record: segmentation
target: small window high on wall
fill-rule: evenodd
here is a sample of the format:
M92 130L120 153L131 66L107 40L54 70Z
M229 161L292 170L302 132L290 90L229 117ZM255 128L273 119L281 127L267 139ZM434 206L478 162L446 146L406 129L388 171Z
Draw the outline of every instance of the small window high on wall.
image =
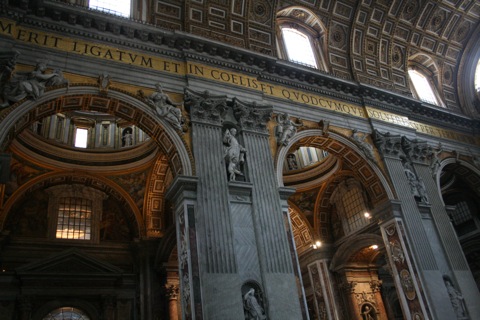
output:
M289 6L277 12L276 21L278 27L276 31L277 41L277 47L279 58L295 63L327 72L329 71L326 61L327 53L327 39L326 41L327 30L318 16L312 11L302 6Z
M297 30L292 28L285 28L287 27L281 29L285 48L288 56L288 60L297 63L301 64L315 68L318 68L316 61L315 56L313 49L312 44L308 35Z
M411 82L413 85L414 96L418 99L425 102L435 105L442 106L439 99L436 94L433 87L431 82L424 73L418 71L413 69L409 69L408 72Z
M108 13L125 17L130 17L131 9L131 0L89 0L89 8L101 11Z

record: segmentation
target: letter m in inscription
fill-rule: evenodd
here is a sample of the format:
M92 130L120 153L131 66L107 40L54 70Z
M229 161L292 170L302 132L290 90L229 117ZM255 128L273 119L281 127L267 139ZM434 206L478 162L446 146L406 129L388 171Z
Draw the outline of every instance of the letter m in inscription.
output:
M0 19L0 29L3 33L7 33L11 35L12 34L11 29L12 31L12 23L4 24Z

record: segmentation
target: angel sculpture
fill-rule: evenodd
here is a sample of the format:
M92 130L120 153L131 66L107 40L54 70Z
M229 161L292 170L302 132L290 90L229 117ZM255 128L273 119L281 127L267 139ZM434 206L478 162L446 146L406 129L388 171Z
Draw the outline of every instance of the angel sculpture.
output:
M236 181L236 175L240 175L243 176L243 174L240 170L240 166L245 162L245 157L246 149L241 145L239 143L236 137L237 130L235 128L231 128L226 130L224 134L223 141L226 147L225 150L225 160L227 165L227 169L229 176L229 181Z
M278 126L276 127L277 145L287 145L292 137L294 136L297 131L297 127L303 126L303 123L296 123L290 120L288 113L278 114L277 119Z
M46 73L47 67L45 63L38 63L33 71L26 73L15 73L7 84L3 90L3 98L6 104L10 102L14 103L28 97L36 100L44 94L46 87L66 84L68 81L63 76L62 72L57 69L52 73Z
M180 106L181 104L174 103L169 97L168 95L163 92L163 89L160 83L155 84L157 90L145 99L155 108L157 115L169 122L172 126L182 132L182 125L184 122L181 112L181 110L176 106Z

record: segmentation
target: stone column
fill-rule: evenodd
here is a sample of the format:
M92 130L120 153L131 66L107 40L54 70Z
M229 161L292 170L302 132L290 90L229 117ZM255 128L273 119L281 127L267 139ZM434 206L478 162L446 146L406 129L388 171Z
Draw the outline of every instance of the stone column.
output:
M341 319L341 314L337 302L334 285L335 282L329 270L330 260L326 259L320 259L310 264L307 267L310 279L310 283L312 284L315 300L315 306L317 318L321 320L326 319L337 320Z
M179 273L181 305L181 319L186 320L203 319L202 295L200 283L200 278L196 221L195 217L197 208L197 178L191 177L177 176L166 194L166 198L170 199L174 205L174 209L176 224L178 258L179 260Z
M382 296L381 291L382 281L378 280L372 280L370 283L370 287L374 296L377 307L378 314L380 319L388 319L387 313L385 307Z
M198 179L194 208L182 219L180 213L186 211L178 209L179 249L182 303L184 299L185 275L185 266L191 261L183 257L193 253L197 254L199 283L197 293L191 291L198 287L192 285L189 294L193 297L201 295L202 318L212 320L242 320L251 315L246 301L259 304L266 316L273 319L302 319L298 297L297 283L292 264L292 260L273 167L273 159L269 146L269 137L267 126L272 108L228 99L224 96L212 96L207 92L200 93L186 88L185 105L190 114L193 151ZM189 231L189 238L182 235L182 227ZM234 150L242 150L242 155L229 154ZM195 249L191 248L192 239L199 244Z
M242 130L241 134L247 153L247 178L252 184L252 215L263 283L266 296L268 300L268 312L267 317L273 319L302 319L306 315L306 311L303 315L297 285L300 281L296 276L294 267L295 261L291 255L296 253L291 250L287 231L290 227L289 223L286 224L275 174L273 157L270 149L269 136L267 125L271 118L272 107L244 103L238 100L233 100L233 112L239 126Z
M166 297L168 298L169 302L169 319L172 320L179 320L178 307L178 303L179 289L178 285L175 285L171 284L166 286Z
M348 314L343 314L343 319L362 319L359 308L357 306L356 298L355 298L357 282L349 281L346 274L341 274L342 279L339 284L339 288L342 292L342 296L344 297L344 308L347 309L343 311Z
M449 219L426 161L430 149L425 142L382 133L375 131L375 142L381 153L392 182L395 187L399 202L394 211L395 218L382 224L382 230L390 263L404 313L407 318L452 318L456 317L445 283L444 278L453 278L454 286L462 289L470 317L478 318L480 296L468 267L462 250Z

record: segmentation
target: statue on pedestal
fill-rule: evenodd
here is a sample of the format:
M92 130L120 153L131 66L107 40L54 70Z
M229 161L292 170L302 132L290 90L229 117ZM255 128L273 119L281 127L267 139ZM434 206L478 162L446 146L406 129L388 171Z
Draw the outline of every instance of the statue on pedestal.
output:
M242 165L245 161L245 157L246 149L241 145L239 143L236 137L237 130L235 128L231 128L226 130L224 134L223 142L225 146L225 160L227 165L227 169L229 177L229 181L236 181L236 175L244 175L240 170Z

